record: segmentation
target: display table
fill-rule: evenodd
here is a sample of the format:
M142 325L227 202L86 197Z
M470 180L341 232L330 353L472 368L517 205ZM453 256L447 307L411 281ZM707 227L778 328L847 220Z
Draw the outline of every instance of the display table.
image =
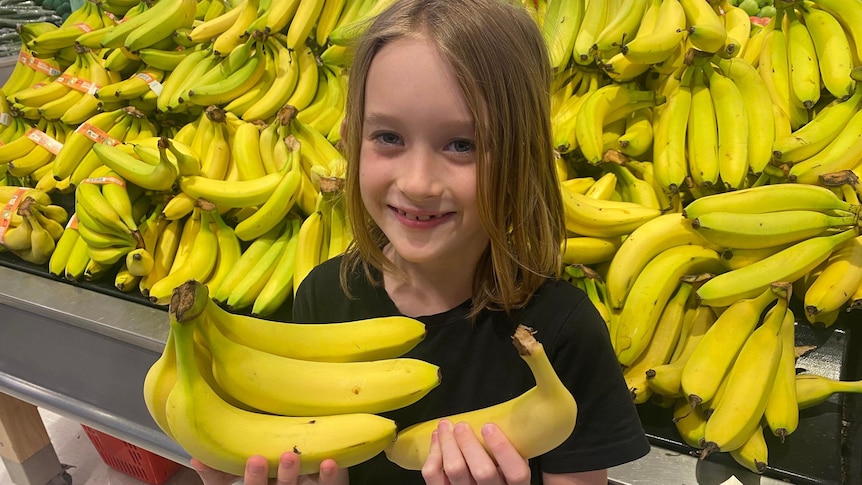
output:
M0 392L34 406L45 408L179 463L188 463L188 455L159 429L148 413L142 397L142 383L148 369L161 353L168 333L168 318L165 310L0 265ZM719 484L734 475L744 483L779 484L785 476L757 476L735 465L724 452L700 461L661 436L660 432L651 432L652 425L648 416L644 422L653 445L652 452L641 460L610 470L611 483L666 484ZM840 406L841 397L837 396L803 416L800 432L814 426L821 428L821 436L790 436L798 447L823 447L819 443L835 442L843 455L823 463L824 477L809 474L794 483L862 483L858 471L862 463L853 439L858 433L849 411L859 406ZM820 357L808 360L809 370L833 376L841 374L842 361L828 354L830 348L846 348L845 336L837 333L838 344L824 343ZM24 422L24 417L5 416L0 403L0 445L2 441L2 429ZM841 428L821 425L816 419L842 422Z

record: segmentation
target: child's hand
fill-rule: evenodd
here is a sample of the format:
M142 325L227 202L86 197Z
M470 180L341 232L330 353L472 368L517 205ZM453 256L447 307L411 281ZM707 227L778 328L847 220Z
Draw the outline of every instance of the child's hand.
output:
M487 424L482 429L483 438L491 454L486 451L479 439L466 423L452 423L445 419L440 421L437 429L432 435L429 455L422 469L423 476L427 484L432 485L489 484L530 485L530 469L527 461L521 456L497 426L493 424Z
M270 484L279 485L348 485L348 475L347 470L340 470L334 460L324 460L321 465L319 474L302 476L298 474L300 467L300 456L292 452L285 452L280 458L276 479L268 480L268 462L263 456L252 456L247 460L244 476L240 477L215 470L192 458L191 465L199 475L205 485L231 485L242 477L244 485L266 485Z

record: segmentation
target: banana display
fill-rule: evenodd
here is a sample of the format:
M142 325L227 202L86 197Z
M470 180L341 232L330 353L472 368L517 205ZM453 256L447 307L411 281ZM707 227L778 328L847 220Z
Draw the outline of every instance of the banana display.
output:
M792 375L794 325L834 326L841 314L862 308L862 237L859 230L862 160L862 0L522 0L545 37L554 71L551 98L553 140L568 235L562 246L564 277L585 291L604 319L635 403L659 400L671 407L679 436L703 455L725 451L745 467L762 474L768 464L764 432L791 440L802 410L838 392L862 392L860 386L809 374ZM291 342L316 339L310 327L294 337L290 325L271 329L265 319L287 308L300 283L316 265L343 252L352 241L343 194L346 161L339 146L353 42L390 0L157 0L88 0L58 25L36 20L19 25L19 59L0 89L0 243L9 253L67 281L105 281L170 311L174 321L167 349L146 387L147 402L166 403L174 382L184 382L174 398L175 439L215 465L234 471L245 449L226 450L194 439L219 422L182 421L197 414L266 430L275 416L248 415L273 403L231 361L241 354L251 368L293 366L296 360L346 362L396 359L424 335L404 326L386 343L361 355L267 355ZM395 436L392 424L368 417L332 425L373 434L350 460L361 461L387 447ZM169 308L179 286L196 280L195 302L206 292L207 308L185 318ZM323 428L296 433L317 449L340 454L348 442L323 443ZM434 384L435 373L423 365L412 382L416 400ZM392 458L425 437L418 431L387 450ZM775 381L752 394L754 369ZM168 433L163 403L150 411ZM389 402L404 406L410 400L400 395ZM793 316L787 299L803 308ZM740 406L747 411L728 414L723 409ZM201 405L187 395L205 396Z

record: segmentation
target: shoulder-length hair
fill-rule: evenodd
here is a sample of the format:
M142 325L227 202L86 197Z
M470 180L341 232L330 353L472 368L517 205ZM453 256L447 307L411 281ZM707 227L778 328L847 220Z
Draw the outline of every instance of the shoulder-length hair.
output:
M522 6L497 0L399 0L378 16L370 25L356 47L354 61L350 70L343 143L347 160L346 197L354 239L344 258L341 270L341 285L348 294L347 275L360 266L373 283L371 267L384 271L398 271L381 251L388 240L363 207L358 178L365 99L366 77L375 54L386 43L404 37L421 36L435 43L445 61L451 65L475 121L477 156L477 194L479 218L491 241L475 270L472 297L472 316L485 309L509 311L523 306L547 279L559 277L561 270L560 248L565 232L560 189L554 166L554 154L549 109L551 68L544 39L534 20Z

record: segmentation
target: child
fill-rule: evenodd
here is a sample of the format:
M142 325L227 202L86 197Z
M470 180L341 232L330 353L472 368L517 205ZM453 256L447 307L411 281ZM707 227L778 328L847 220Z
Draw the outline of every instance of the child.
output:
M512 346L511 338L518 323L529 325L543 344L559 376L574 395L580 409L572 436L555 450L528 461L521 458L496 425L486 425L481 432L493 454L493 460L469 428L443 419L429 445L431 453L421 473L399 469L382 454L345 472L329 459L310 483L343 484L349 484L478 483L607 484L607 468L644 456L650 449L610 344L606 325L584 294L561 279L560 243L565 234L561 197L554 169L549 112L550 67L544 42L535 22L523 8L496 0L403 0L382 13L370 27L358 47L351 72L343 139L348 163L346 194L355 240L347 254L321 264L302 283L293 306L295 322L336 322L403 313L425 322L428 336L406 355L440 365L443 383L413 405L386 414L402 428L421 421L488 406L519 396L535 384L529 370ZM245 485L267 484L263 457L252 457L245 478ZM297 456L286 452L279 467L280 484L296 483ZM220 483L211 471L201 471L208 483Z

